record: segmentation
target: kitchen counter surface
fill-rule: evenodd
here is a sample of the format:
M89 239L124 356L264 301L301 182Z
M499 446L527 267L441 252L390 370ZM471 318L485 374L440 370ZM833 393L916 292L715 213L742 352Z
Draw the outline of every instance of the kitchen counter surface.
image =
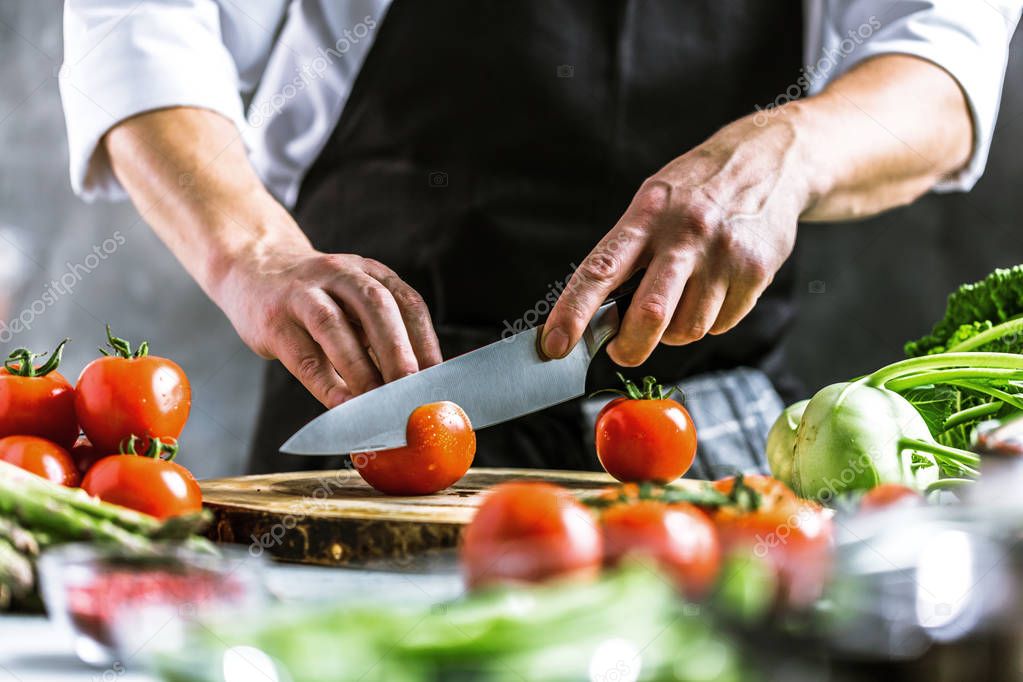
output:
M322 601L348 598L362 602L369 600L379 603L433 603L458 596L463 590L462 581L455 570L453 557L443 557L427 566L398 571L392 570L337 568L276 564L266 567L266 582L270 591L284 601ZM75 656L71 637L61 632L43 616L0 616L0 682L154 682L156 678L146 674L141 662L146 651L141 650L106 668L89 667Z

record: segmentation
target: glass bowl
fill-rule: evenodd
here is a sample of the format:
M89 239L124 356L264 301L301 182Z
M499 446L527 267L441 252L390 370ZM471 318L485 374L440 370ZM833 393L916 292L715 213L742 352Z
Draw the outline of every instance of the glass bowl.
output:
M41 591L51 621L73 636L76 654L86 663L99 666L113 664L119 657L153 653L178 644L188 623L205 614L257 606L268 600L263 580L263 560L237 548L220 548L218 552L198 551L180 543L158 543L143 552L89 543L72 543L44 551L39 563Z

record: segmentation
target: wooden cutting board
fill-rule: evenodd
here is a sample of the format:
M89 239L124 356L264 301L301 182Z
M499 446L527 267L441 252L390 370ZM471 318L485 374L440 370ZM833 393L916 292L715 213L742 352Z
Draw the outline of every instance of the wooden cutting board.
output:
M484 491L499 483L515 480L542 480L562 485L580 494L592 493L616 482L605 473L548 470L473 468L455 485L434 495L418 497L389 497L372 490L354 470L299 472L206 480L201 482L204 503L215 515L209 534L214 541L247 544L253 554L267 553L280 560L327 565L343 565L378 560L404 562L427 551L455 547L462 527L470 521Z

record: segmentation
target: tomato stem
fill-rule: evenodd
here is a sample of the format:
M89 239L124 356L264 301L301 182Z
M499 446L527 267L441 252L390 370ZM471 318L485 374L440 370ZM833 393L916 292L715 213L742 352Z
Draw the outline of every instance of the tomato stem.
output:
M120 446L120 454L141 456L168 461L172 461L179 452L180 446L175 439L166 439L162 440L157 437L151 438L149 444L148 448L145 453L138 453L138 444L141 439L133 434L123 440Z
M618 372L617 376L623 385L623 389L606 388L590 393L590 398L602 393L613 393L630 399L641 400L660 400L667 399L677 392L679 394L678 402L685 404L684 396L677 386L672 386L665 392L664 387L652 376L643 377L641 388Z
M36 354L25 348L17 348L10 353L4 365L8 372L14 375L25 377L38 377L45 376L58 368L62 358L63 349L70 339L65 337L58 345L46 361L37 368L34 364L35 358L47 356L46 352Z
M755 512L761 507L763 498L761 493L747 484L742 473L737 471L731 491L726 495L706 482L698 489L675 487L643 482L636 485L634 495L630 494L628 486L620 486L617 496L610 498L601 495L581 500L584 504L592 508L601 509L621 504L628 504L638 501L654 501L669 504L689 503L705 509L715 509L725 507L736 508L744 512Z
M142 341L133 354L130 342L122 338L113 336L110 325L106 324L106 330L108 343L106 344L113 350L113 354L101 346L98 350L105 356L111 356L124 358L128 359L144 357L148 355L149 349L148 341Z

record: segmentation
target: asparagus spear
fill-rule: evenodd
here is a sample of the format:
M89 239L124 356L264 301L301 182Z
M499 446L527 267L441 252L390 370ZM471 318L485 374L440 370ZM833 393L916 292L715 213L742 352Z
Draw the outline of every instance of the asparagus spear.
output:
M12 519L0 517L0 539L5 540L21 553L33 557L38 556L40 548L40 543L38 538L31 532L25 529Z
M166 540L187 539L209 523L210 515L206 510L197 514L173 518L163 522L151 516L115 505L105 503L79 489L73 489L52 483L12 465L0 461L0 514L16 517L24 524L51 534L52 540L103 539L142 549L147 545L145 538Z
M121 528L145 534L154 533L160 526L160 522L152 516L122 507L105 503L89 495L83 490L69 488L53 483L10 464L0 461L0 513L10 514L14 504L27 498L40 498L40 502L44 499L60 507L62 511L67 508L100 519L112 522Z
M33 565L30 559L21 553L8 540L0 540L0 583L9 587L11 595L15 597L21 596L30 592L35 584Z

